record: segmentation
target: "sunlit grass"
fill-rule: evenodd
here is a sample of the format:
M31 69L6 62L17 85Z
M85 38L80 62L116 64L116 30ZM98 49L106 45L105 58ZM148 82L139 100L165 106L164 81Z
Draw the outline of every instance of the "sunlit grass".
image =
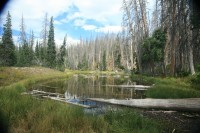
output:
M190 83L189 81L190 81L189 77L183 78L166 78L150 77L139 75L132 75L131 77L133 81L139 82L141 84L148 85L152 85L152 88L148 89L146 93L146 96L149 98L200 98L200 91L195 89Z

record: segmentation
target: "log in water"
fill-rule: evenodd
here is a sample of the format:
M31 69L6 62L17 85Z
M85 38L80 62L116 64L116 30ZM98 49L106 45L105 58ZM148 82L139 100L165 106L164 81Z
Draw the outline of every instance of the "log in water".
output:
M121 100L111 99L93 98L89 98L89 100L100 102L108 103L118 105L122 105L127 106L140 108L155 109L164 109L169 110L186 111L199 112L200 110L200 98L196 98L178 99L139 99Z
M104 86L113 87L126 88L143 88L141 89L146 88L150 88L151 86L137 85L101 85Z
M64 97L64 94L56 93L48 92L36 90L32 90L32 93L35 94L40 94L51 95L60 96Z

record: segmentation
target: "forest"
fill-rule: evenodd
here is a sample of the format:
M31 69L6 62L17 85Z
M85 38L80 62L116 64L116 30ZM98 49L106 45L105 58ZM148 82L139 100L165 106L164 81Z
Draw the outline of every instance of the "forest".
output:
M117 34L111 33L100 35L85 39L80 39L80 43L68 45L67 41L67 37L64 37L62 46L55 44L54 32L53 15L50 20L50 22L46 13L43 21L40 40L34 38L34 31L30 31L28 35L26 30L23 15L20 24L20 31L18 45L14 44L12 36L12 23L11 14L8 12L1 39L0 66L42 66L64 70L65 68L77 70L96 70L123 71L145 74L153 76L155 75L170 76L186 76L190 74L195 74L200 61L200 46L199 44L200 38L199 34L200 30L200 12L198 6L194 1L190 0L177 1L157 0L153 11L152 15L148 15L147 8L147 4L146 0L123 0L122 10L123 12L122 25L123 31Z

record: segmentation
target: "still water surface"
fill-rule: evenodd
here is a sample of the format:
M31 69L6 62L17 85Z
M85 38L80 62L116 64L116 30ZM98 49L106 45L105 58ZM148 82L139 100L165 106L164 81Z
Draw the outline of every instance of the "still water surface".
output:
M64 97L66 101L73 103L90 106L96 107L91 109L86 108L83 110L87 113L92 114L102 114L109 110L117 110L120 108L113 105L110 105L93 101L87 100L87 98L96 98L117 99L121 99L144 98L144 91L139 91L134 88L129 88L119 87L116 85L132 85L136 84L135 82L131 82L131 81L128 76L112 75L85 75L79 74L81 75L74 75L71 77L67 79L52 80L32 87L33 90L46 91L44 92L58 93L63 94Z
M33 87L33 89L35 89L48 92L59 93L64 94L66 99L79 99L96 98L117 99L125 99L140 98L144 98L144 91L137 91L133 88L116 87L118 86L116 85L132 85L136 84L135 82L131 82L131 81L127 76L123 77L116 75L109 76L103 75L93 76L95 75L74 75L68 79L56 80L49 81L47 82Z

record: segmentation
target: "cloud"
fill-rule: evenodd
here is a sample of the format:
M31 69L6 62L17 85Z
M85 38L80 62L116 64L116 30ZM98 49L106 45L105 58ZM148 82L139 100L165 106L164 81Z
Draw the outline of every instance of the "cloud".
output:
M81 27L85 30L95 30L97 27L94 25L84 25Z
M62 23L62 21L55 20L54 23L56 25L61 25Z
M72 44L76 44L81 41L78 39L76 39L67 34L68 33L64 30L60 29L56 27L55 28L54 32L55 30L55 41L58 46L58 47L62 45L65 35L67 38L66 42L67 40L67 44L70 44L68 45Z
M86 24L84 23L86 23L84 19L77 19L74 21L74 25L77 26L82 26Z
M111 17L111 15L121 15L121 10L120 12L121 4L121 0L84 0L84 2L80 2L80 0L74 0L74 4L79 8L80 13L79 15L85 18L90 19L94 19L94 20L103 22L104 21L108 21L109 17ZM110 21L112 21L111 19Z
M109 33L107 32L113 33L117 33L122 31L122 27L120 26L110 26L112 25L108 26L101 27L95 30L96 32Z

